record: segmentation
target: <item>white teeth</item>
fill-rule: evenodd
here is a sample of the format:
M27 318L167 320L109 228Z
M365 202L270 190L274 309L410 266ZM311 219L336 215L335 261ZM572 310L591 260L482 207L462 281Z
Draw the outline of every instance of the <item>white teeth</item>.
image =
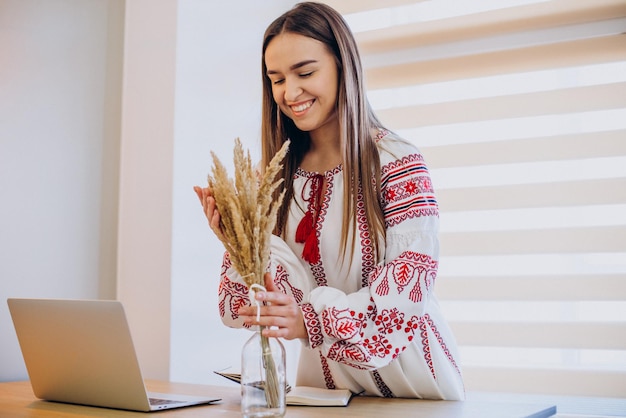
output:
M292 106L293 111L296 112L301 112L307 109L312 106L313 102L311 101L296 106Z

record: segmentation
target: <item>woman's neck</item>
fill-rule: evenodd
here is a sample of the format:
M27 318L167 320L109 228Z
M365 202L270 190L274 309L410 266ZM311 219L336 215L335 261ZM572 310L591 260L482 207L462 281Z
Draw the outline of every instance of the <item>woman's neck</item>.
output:
M319 129L314 132L310 132L310 139L311 141L309 149L304 156L300 166L304 171L323 173L336 167L342 163L342 149L340 140L338 127L334 129Z

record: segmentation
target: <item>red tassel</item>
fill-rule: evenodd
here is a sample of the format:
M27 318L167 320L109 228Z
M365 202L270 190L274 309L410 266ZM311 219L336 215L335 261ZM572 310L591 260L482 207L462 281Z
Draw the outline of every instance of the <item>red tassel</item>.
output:
M311 182L311 186L309 198L304 200L308 202L308 209L301 221L299 223L296 231L295 240L298 243L304 243L302 258L311 264L317 264L320 260L319 244L315 228L319 214L322 197L322 189L324 178L322 175L316 175L306 180Z
M310 236L313 231L313 218L311 212L307 211L302 219L298 225L296 232L295 239L296 243L304 243L309 236Z
M319 246L317 236L314 230L307 238L304 244L302 255L303 259L311 264L317 264L320 259Z

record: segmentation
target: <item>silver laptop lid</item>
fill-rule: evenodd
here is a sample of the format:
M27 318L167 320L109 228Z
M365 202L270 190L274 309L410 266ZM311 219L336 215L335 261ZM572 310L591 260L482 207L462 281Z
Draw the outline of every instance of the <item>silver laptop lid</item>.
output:
M40 399L114 408L146 411L151 410L123 307L119 301L36 299L9 299L8 303L34 393Z

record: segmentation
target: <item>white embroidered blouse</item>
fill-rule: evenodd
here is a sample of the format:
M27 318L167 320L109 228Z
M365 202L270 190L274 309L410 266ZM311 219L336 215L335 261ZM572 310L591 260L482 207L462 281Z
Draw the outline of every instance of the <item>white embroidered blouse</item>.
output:
M357 207L356 213L358 230L351 264L346 260L340 247L340 237L343 221L343 173L341 167L323 173L327 186L323 196L315 230L319 243L319 261L311 264L302 258L303 244L295 242L295 231L307 208L306 198L312 183L309 179L316 174L298 170L294 178L294 200L291 205L284 239L272 236L270 270L279 289L294 296L300 305L308 333L308 340L302 341L296 385L350 389L354 392L374 396L457 400L464 399L464 389L454 337L441 313L433 291L438 267L438 208L429 174L422 156L414 146L385 131L378 135L382 172L381 183L386 234L383 259L375 260L362 206ZM236 311L248 303L247 288L225 254L219 291L219 308L223 322L230 327L243 327Z

